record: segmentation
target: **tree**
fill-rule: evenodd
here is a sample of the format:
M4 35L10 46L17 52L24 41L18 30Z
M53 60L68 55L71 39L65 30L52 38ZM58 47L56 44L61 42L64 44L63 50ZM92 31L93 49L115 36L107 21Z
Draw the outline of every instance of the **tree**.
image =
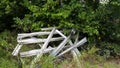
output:
M27 13L27 9L25 8L23 8L25 7L21 5L19 1L15 0L10 1L12 0L1 0L0 3L0 29L1 27L0 31L3 31L7 29L12 29L12 25L15 23L13 19L15 17L23 18L25 16L23 15Z

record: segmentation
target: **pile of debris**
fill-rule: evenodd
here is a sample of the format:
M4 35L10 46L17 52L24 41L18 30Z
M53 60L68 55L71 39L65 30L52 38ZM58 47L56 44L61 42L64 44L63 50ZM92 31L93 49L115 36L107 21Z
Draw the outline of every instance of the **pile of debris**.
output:
M17 56L19 53L20 57L24 57L37 56L33 59L32 64L33 64L39 60L43 55L44 54L49 54L49 56L53 56L55 58L59 57L67 53L67 52L71 52L73 56L73 59L74 57L77 61L78 59L78 57L80 54L79 50L76 48L82 45L86 42L87 42L87 40L85 36L82 40L79 41L79 39L78 41L79 35L78 33L77 36L75 40L74 39L74 44L73 41L71 39L72 36L75 36L75 30L72 30L70 34L67 36L63 35L65 34L57 28L53 27L49 28L41 28L41 32L26 33L18 34L17 40L18 44L17 45L12 53L13 56ZM24 45L28 45L29 44L39 44L40 48L39 49L29 50L31 51L20 52L21 47ZM55 47L51 47L49 44L50 42L54 42L53 43L57 41L63 41L58 45L53 46ZM47 36L47 38L40 38L38 37L37 39L37 36ZM58 34L59 34L60 37L52 37L57 34ZM32 68L32 66L30 67Z

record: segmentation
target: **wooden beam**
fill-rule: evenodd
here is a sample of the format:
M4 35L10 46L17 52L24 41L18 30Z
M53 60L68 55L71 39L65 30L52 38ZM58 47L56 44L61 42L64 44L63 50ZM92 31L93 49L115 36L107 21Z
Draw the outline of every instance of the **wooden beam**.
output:
M74 44L74 45L78 42L79 38L79 33L77 33L76 38ZM79 54L80 56L80 51L76 48L74 49L78 56ZM71 45L72 45L72 44L71 43Z
M49 35L51 32L35 32L31 33L27 33L19 34L18 35L17 39L22 38L35 36L45 35ZM57 32L54 32L54 34L57 34Z
M41 51L41 49L36 49L32 50L23 52L20 52L20 56L23 57L27 57L36 55L40 53ZM43 53L47 53L52 51L57 48L55 46L54 48L50 46L48 48L43 51ZM68 48L68 46L67 46L63 48Z
M33 68L34 67L34 63L35 63L40 60L40 59L42 56L44 51L47 47L50 41L50 40L52 37L56 29L54 28L53 28L46 41L41 48L41 50L33 60L31 64L30 68Z
M73 50L71 50L74 57L76 56L76 57L81 54L80 53L79 50L77 48L75 48ZM73 44L71 40L69 41L69 43L71 47L74 46L75 44ZM76 55L77 55L77 56Z
M72 52L73 55L76 56L76 52L78 56L80 53L78 49L76 47ZM55 31L60 35L65 38L67 38L65 35L58 30ZM70 39L69 44L72 45L73 45L72 41ZM76 43L78 40L79 34L77 34L77 36Z
M80 47L78 46L85 44L83 43L87 42L86 36L85 38L84 38L80 41L77 43L75 44L77 45L74 45L71 47L67 49L58 55L57 57L61 56L66 53L70 51L75 48Z
M28 38L30 39L26 39L18 40L18 43L27 44L37 43L46 42L48 40L46 39L42 39L32 38ZM65 39L62 37L57 37L55 38L51 38L50 41L57 41Z
M23 45L19 44L17 44L17 45L13 51L12 54L13 56L17 56L19 52L19 51Z
M67 38L63 33L56 29L56 32L64 38Z
M23 57L27 57L36 55L41 52L41 49L34 49L36 50L32 50L24 52L20 52L20 56ZM53 50L54 49L56 48L48 48L44 50L43 53L47 53Z
M55 50L52 50L54 51L50 54L53 56L56 56L64 47L66 43L67 43L71 36L71 34L61 42Z

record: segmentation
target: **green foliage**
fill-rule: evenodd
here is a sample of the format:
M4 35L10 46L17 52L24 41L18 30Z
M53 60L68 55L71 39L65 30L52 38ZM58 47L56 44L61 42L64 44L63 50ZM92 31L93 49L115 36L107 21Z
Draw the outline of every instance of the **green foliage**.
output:
M12 56L11 52L12 52L14 47L16 43L14 42L16 42L15 37L12 36L15 36L11 34L13 33L11 32L7 30L1 33L0 34L0 61L1 59L0 64L0 68L9 68L7 67L12 68L16 68L17 66L17 64L16 60L12 58ZM14 45L13 46L13 44L14 44Z
M24 17L24 14L27 13L27 9L26 9L22 6L21 6L19 1L17 0L11 0L13 1L9 0L1 0L0 3L0 29L1 27L0 31L5 31L3 30L9 29L9 30L13 28L12 26L14 23L13 18L15 17L19 17L20 18Z
M110 1L108 4L99 4L98 0L90 0L92 1L86 0L86 2L84 4L81 2L77 0L61 0L63 1L57 0L29 0L23 0L21 3L22 6L29 10L29 13L25 14L23 18L18 18L20 17L14 18L15 22L14 27L15 27L19 30L23 31L24 32L39 31L41 27L49 27L53 26L70 29L73 28L77 30L77 31L81 33L81 37L86 36L88 37L88 42L91 43L98 43L105 42L116 43L116 45L119 45L120 37L120 13L119 15L120 7L120 3L115 0ZM107 47L109 47L108 44ZM113 46L115 45L110 45Z
M77 0L67 1L67 0L62 2L62 5L60 1L56 0L38 1L31 1L25 0L22 2L22 6L29 10L29 14L25 14L24 18L23 19L19 18L15 18L16 24L14 24L16 27L27 32L31 31L40 30L41 27L46 27L55 26L65 28L74 28L83 33L87 34L89 36L94 36L94 39L96 35L98 39L99 35L100 36L104 39L103 37L104 37L110 33L109 29L112 29L113 33L112 31L113 34L116 29L115 23L113 23L116 16L112 16L116 13L113 9L114 8L115 10L115 6L119 7L119 3L115 1L110 2L110 4L104 5L99 4L97 1L91 1L91 4L88 4L89 0L88 2L87 0L85 6L78 1ZM117 25L119 24L118 22Z
M104 57L108 58L112 56L115 57L120 56L120 46L119 45L114 43L103 42L99 44L98 45L99 50L97 51L99 55L100 54L102 56L106 56Z
M65 28L73 28L84 34L87 34L87 36L92 36L96 40L100 37L103 41L104 39L108 41L110 40L117 39L117 41L119 41L118 38L120 38L120 30L118 30L120 25L119 26L120 19L119 21L120 16L119 11L120 13L120 3L115 0L112 1L108 4L99 4L99 2L95 0L90 0L92 1L86 0L86 2L84 4L81 2L77 0L70 0L72 1L67 0L63 1L57 0L24 0L20 1L14 0L13 1L9 0L4 0L0 1L0 19L1 17L0 24L1 30L8 29L10 29L14 27L20 31L28 32L41 30L39 29L42 27L51 27L55 26ZM110 38L105 39L107 35ZM16 21L13 21L13 17L14 19ZM6 25L10 25L9 27Z
M7 57L11 56L11 51L13 50L14 46L13 47L13 42L16 42L16 39L15 41L14 37L11 36L11 37L8 36L12 35L11 32L7 31L3 31L5 32L0 33L0 52L1 50L0 56L3 57ZM14 44L15 44L16 43L14 43Z

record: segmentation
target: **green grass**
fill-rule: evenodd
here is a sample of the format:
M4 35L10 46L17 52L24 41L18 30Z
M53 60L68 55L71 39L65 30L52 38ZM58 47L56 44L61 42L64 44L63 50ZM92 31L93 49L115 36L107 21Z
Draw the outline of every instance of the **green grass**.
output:
M81 66L83 68L119 68L120 66L120 61L116 59L115 61L115 59L103 61L95 60L91 61L92 57L91 59L88 59L87 61L83 59L80 60ZM53 63L53 61L49 61L43 64L42 63L42 62L37 63L36 67L37 66L40 66L40 64L42 68L79 68L77 65L76 61L72 60L74 61L69 61L65 60L60 63ZM0 61L0 68L19 68L21 67L18 67L18 63L14 60L10 60L1 58ZM25 65L22 67L26 68L29 68L29 65Z
M15 60L11 60L3 58L0 58L0 68L17 68L18 66L17 62Z
M81 68L79 67L84 68L119 68L120 66L120 58L107 58L104 56L100 56L95 54L95 51L99 49L96 48L94 47L90 49L88 50L90 51L84 51L82 52L80 57L79 58L80 64L76 64L78 63L74 60L70 60L69 61L70 57L68 60L68 58L64 60L62 60L58 59L53 61L54 60L47 60L48 57L46 55L41 58L40 61L38 61L35 65L36 67L47 68ZM0 68L30 68L31 61L34 57L21 58L24 63L21 65L19 61L18 60L18 59L11 57L13 56L9 54L9 55L8 57L4 57L0 58ZM52 59L51 57L50 59ZM71 58L72 59L72 56Z

